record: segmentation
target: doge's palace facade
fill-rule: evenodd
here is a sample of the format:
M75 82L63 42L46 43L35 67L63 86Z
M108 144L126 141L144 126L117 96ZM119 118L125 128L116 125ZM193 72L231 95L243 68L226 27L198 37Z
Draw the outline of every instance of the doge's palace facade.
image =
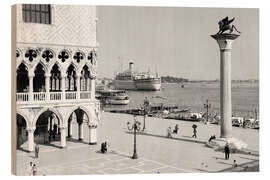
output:
M78 128L78 140L83 140L85 135L83 132L84 126L88 126L89 130L89 144L95 144L97 141L97 134L96 129L98 124L100 109L99 103L95 98L95 83L97 67L97 57L98 45L96 37L97 18L95 6L53 5L21 5L16 6L17 35L16 38L17 90L16 94L17 112L16 116L17 122L17 147L26 147L26 150L33 151L35 143L50 143L55 136L59 137L59 146L63 148L67 146L66 141L73 136L72 128Z

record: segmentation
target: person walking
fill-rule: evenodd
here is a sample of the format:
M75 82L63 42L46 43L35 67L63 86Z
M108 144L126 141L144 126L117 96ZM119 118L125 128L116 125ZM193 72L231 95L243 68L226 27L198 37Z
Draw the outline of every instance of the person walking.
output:
M175 126L175 130L174 128L173 133L178 134L179 127L177 123Z
M229 160L230 152L229 144L227 142L224 148L225 155L225 159L228 160Z
M29 176L32 176L33 174L33 162L30 162L27 170L29 174Z
M167 136L168 138L172 138L172 132L171 127L168 127L167 132Z
M37 174L37 168L36 164L33 164L33 168L32 173L33 171L33 176L36 176Z
M36 144L35 149L35 158L38 158L39 156L39 148L38 144Z
M193 133L192 137L195 138L197 138L197 125L195 124L194 123L192 127L193 129Z

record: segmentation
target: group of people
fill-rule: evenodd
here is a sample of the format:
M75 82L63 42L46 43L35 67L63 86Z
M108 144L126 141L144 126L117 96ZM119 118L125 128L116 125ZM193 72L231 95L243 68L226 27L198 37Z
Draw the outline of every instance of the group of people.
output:
M178 134L179 126L180 125L176 124L174 129L173 131L171 127L168 127L167 132L167 136L168 138L172 138L172 134Z
M39 157L39 148L38 144L36 144L34 150L35 155L34 158L34 162L30 161L29 166L29 174L30 176L34 176L37 175L37 166L35 162Z
M32 176L36 176L37 174L37 168L36 163L34 163L31 161L29 165L29 175Z
M173 130L171 127L168 127L167 132L167 137L169 138L173 138L172 135L173 134L178 134L179 129L179 125L177 123L174 128ZM193 135L192 136L193 138L197 138L197 125L193 124L192 126L193 130Z

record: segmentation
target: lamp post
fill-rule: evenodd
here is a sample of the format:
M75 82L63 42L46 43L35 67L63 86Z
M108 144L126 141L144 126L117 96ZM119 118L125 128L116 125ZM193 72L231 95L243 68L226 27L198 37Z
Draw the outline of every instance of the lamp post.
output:
M206 122L208 122L208 111L210 107L211 109L211 103L208 102L208 100L207 98L205 105L204 103L204 108L206 108Z
M134 159L138 159L138 157L136 147L136 135L137 131L140 131L140 126L141 124L138 120L137 122L136 115L134 115L134 121L132 125L131 124L130 122L127 122L127 127L129 131L132 131L133 129L134 135L134 143L133 156L130 158Z

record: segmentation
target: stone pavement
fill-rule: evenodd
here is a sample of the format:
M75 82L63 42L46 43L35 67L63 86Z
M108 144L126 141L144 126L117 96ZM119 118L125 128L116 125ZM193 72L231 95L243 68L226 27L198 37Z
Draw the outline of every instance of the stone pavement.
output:
M139 159L135 160L131 159L133 151L133 134L127 130L126 123L133 121L133 116L122 114L102 113L102 120L98 128L98 145L88 145L88 130L86 125L84 131L84 142L77 141L77 128L75 125L73 131L74 135L73 139L69 139L67 143L67 148L61 149L57 147L60 143L59 141L54 142L51 146L40 145L40 156L37 162L39 175L87 174L122 174L126 173L130 174L139 173L170 173L193 172L253 171L258 171L259 157L258 148L259 150L259 131L250 129L233 128L234 136L247 142L250 148L255 155L247 154L231 154L230 160L225 160L223 152L217 152L212 149L205 146L205 143L212 134L219 134L219 126L215 125L206 125L199 123L194 123L198 125L198 139L192 138L192 122L169 120L147 117L146 122L147 132L138 134L137 137L137 151ZM28 153L18 150L17 159L18 175L27 175L27 167L30 161L33 161L34 153ZM166 138L166 130L168 126L174 127L175 123L179 124L180 130L179 134L173 135L173 139ZM108 140L109 146L109 153L105 154L100 153L100 143ZM237 160L238 168L232 168L233 160ZM138 117L138 121L142 121L142 117Z

